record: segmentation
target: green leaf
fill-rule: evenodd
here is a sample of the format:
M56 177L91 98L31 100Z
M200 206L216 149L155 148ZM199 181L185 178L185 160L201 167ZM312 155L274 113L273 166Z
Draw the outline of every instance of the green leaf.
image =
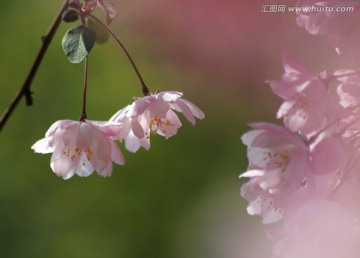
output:
M77 64L83 61L83 60L89 53L93 47L96 39L96 34L93 30L81 25L77 27L68 30L64 37L62 41L62 45L66 55L71 63Z
M109 37L109 33L101 26L98 23L94 22L90 19L88 19L87 22L87 26L91 29L96 33L96 43L101 44L102 44L108 41Z

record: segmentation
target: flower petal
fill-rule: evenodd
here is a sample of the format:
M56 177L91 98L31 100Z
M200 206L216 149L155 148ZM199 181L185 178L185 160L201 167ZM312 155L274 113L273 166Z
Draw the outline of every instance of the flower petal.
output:
M31 148L32 149L37 153L47 154L48 153L52 153L54 151L54 147L50 146L51 137L46 137L48 138L44 138L36 142Z

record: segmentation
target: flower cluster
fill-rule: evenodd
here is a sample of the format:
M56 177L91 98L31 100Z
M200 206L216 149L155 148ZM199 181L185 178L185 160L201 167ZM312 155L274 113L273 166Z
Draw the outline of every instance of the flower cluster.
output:
M278 118L283 120L284 126L267 123L251 123L252 130L244 134L241 139L248 149L249 168L240 177L250 179L241 186L241 196L249 202L247 210L250 215L257 215L261 217L264 224L278 223L279 228L270 230L269 237L282 237L274 249L273 257L292 258L317 257L315 258L360 257L360 91L360 74L357 68L338 70L332 73L322 72L314 75L296 58L288 53L283 53L284 73L280 80L269 80L268 82L273 92L284 100L277 113ZM360 16L358 1L309 1L298 1L301 6L327 5L332 6L354 6L354 13L324 13L310 12L297 14L297 22L300 27L304 27L309 33L323 35L327 37L341 58L349 64L358 66L360 58L360 31L358 23Z
M125 162L124 158L120 150L114 141L125 141L126 149L132 152L136 152L141 146L148 150L150 147L150 136L154 134L162 135L168 138L176 134L177 131L182 125L177 115L174 111L182 112L187 119L193 124L195 124L195 118L204 119L204 114L200 109L190 102L181 98L182 93L178 92L160 92L155 94L136 99L132 104L119 111L107 122L92 121L88 120L80 121L61 120L54 123L47 132L44 138L35 143L32 148L35 152L42 153L52 153L51 164L51 168L57 175L67 179L76 174L80 176L89 176L95 169L100 176L110 176L112 171L112 161L123 166Z
M65 53L70 62L77 64L84 61L85 67L83 102L83 108L80 121L62 120L55 122L46 133L44 138L35 143L31 148L38 153L53 153L51 159L51 168L59 176L65 179L69 179L75 174L85 177L90 175L95 171L102 176L110 176L113 169L112 162L123 165L125 160L116 142L125 142L125 148L131 152L137 152L142 145L147 151L150 147L150 135L160 134L166 138L176 135L177 131L182 125L176 113L183 113L186 119L194 125L195 118L202 119L206 116L200 109L190 102L182 98L182 93L173 91L157 92L151 94L132 58L122 42L107 26L118 15L115 7L109 2L105 0L70 0L65 2L61 14L62 20L66 22L74 22L80 19L81 25L71 29L66 33L62 41ZM88 71L88 56L95 43L103 43L107 40L106 36L102 38L97 36L102 35L112 36L127 56L141 84L144 97L135 99L133 103L120 110L108 121L92 121L87 119L86 108L87 77ZM92 14L98 5L106 14L106 25Z

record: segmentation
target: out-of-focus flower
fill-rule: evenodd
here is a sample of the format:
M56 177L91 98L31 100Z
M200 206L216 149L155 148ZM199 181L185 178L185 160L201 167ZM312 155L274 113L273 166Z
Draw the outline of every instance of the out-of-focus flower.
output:
M360 20L360 5L359 1L351 0L342 1L336 0L327 0L323 1L315 0L298 0L298 6L304 8L297 12L297 22L299 26L305 28L310 34L317 35L322 35L326 36L338 54L342 57L344 61L351 65L360 65L360 50L358 46L360 45L360 28L359 24ZM353 8L345 12L346 8Z
M178 129L182 125L174 110L178 112L182 112L186 119L194 125L196 121L195 118L202 119L205 117L204 113L192 103L182 98L182 93L173 91L166 91L136 99L132 104L117 112L110 120L111 121L122 123L124 124L124 128L117 137L120 141L124 140L127 149L132 152L136 152L141 146L148 150L150 146L150 138L151 134L158 134L168 138L176 134Z
M336 202L324 199L322 200L314 200L301 207L295 215L284 220L284 227L287 234L277 245L274 250L273 258L307 258L311 257L328 258L337 258L339 257L354 258L360 257L360 249L359 245L360 239L360 224L358 216L347 210L347 208Z
M276 246L273 253L273 258L305 258L309 257L330 258L344 257L355 258L360 257L360 204L359 200L360 192L360 78L359 71L346 69L336 71L329 76L324 72L318 75L313 75L295 58L285 52L283 58L284 74L281 79L269 81L273 92L285 100L278 111L278 118L283 118L285 128L264 123L252 124L253 129L242 137L243 142L248 148L249 169L239 177L247 177L251 179L241 187L241 195L249 201L248 214L262 216L263 223L270 223L282 220L282 228L273 230L269 237L283 237ZM360 5L358 1L335 1L302 0L297 3L304 8L298 8L297 18L298 24L312 34L325 35L344 59L350 63L360 64L360 25ZM341 12L348 6L354 7L353 12Z
M298 131L305 135L310 136L322 129L328 124L338 118L344 116L344 110L339 103L339 99L335 90L334 92L327 83L325 72L318 76L312 75L300 61L288 53L283 53L283 65L285 72L280 80L268 80L273 92L285 100L281 106L277 114L278 118L283 118L285 126L294 132Z
M85 13L89 13L93 12L97 5L105 12L106 16L106 23L109 25L112 21L118 14L118 13L113 4L105 0L85 0L83 5L81 8L81 10Z
M46 133L44 138L35 143L31 148L38 153L53 153L51 159L51 167L54 172L65 179L69 179L75 174L84 177L91 175L95 169L99 175L106 177L111 175L113 167L112 162L123 165L125 162L123 155L117 145L113 142L111 138L119 134L122 127L121 123L109 122L91 121L87 120L83 122L68 120L60 120L53 124Z
M301 205L311 192L314 183L313 178L309 155L309 150L300 137L300 136L282 127L266 123L257 123L250 126L254 129L242 135L242 141L248 148L249 167L247 172L243 173L240 177L249 177L250 181L244 184L241 188L241 193L242 197L249 201L247 210L250 215L260 215L264 224L276 222L282 219L285 213L292 213L293 209Z

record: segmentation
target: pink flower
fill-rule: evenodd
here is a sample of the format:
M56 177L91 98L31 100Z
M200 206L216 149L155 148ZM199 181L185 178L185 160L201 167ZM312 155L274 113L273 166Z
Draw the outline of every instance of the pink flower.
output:
M317 35L322 35L326 36L339 55L350 65L360 65L360 51L359 47L360 41L360 26L358 25L360 21L360 2L349 0L345 1L331 0L324 1L314 0L300 0L297 6L309 7L310 9L305 8L297 13L297 22L299 26L305 28L310 34ZM345 8L348 7L353 8L353 10L345 12L337 10L337 8ZM322 9L327 7L328 11ZM313 7L314 11L310 11ZM323 11L316 11L318 9Z
M304 202L313 191L314 184L309 154L309 149L298 135L282 127L266 123L257 123L250 125L254 130L248 132L243 135L241 139L248 148L249 167L247 172L243 173L240 177L249 177L250 181L242 185L241 190L242 197L249 201L247 210L250 215L260 215L264 224L273 223L282 219L285 214L292 213L300 205Z
M106 16L106 23L109 25L112 21L118 14L117 11L113 5L113 4L104 0L87 0L89 1L85 1L81 9L83 12L87 13L91 13L95 9L97 5L105 12Z
M142 129L147 127L147 122L144 116L130 117L128 115L130 108L131 110L131 105L129 105L124 108L118 111L109 121L115 121L121 123L123 127L121 132L114 138L121 141L125 140L125 148L131 152L136 152L141 146L147 150L150 148L150 141L149 137L145 137L144 129ZM147 129L147 135L149 134Z
M286 127L295 132L299 132L307 136L313 135L330 123L344 115L344 110L339 103L339 98L330 87L327 83L325 74L318 76L313 75L295 58L287 53L283 53L283 64L285 72L280 80L270 80L269 82L273 92L285 100L278 111L277 118L284 118L284 123Z
M166 92L162 92L136 99L132 104L117 112L110 120L116 122L123 123L124 127L118 138L120 141L124 140L127 149L132 152L136 152L141 146L146 149L150 149L150 135L158 134L163 136L168 139L170 136L176 135L177 131L182 125L174 110L178 112L182 112L186 119L194 125L196 123L195 118L202 119L206 116L200 109L190 102L181 98L183 93L171 91Z
M38 153L53 153L51 159L51 167L54 172L65 179L69 179L75 174L86 177L92 174L95 169L100 176L110 176L112 172L112 162L123 165L125 161L123 156L117 145L110 138L120 133L122 125L118 123L110 122L87 121L83 122L68 120L60 120L53 124L46 133L44 138L35 143L31 148Z

